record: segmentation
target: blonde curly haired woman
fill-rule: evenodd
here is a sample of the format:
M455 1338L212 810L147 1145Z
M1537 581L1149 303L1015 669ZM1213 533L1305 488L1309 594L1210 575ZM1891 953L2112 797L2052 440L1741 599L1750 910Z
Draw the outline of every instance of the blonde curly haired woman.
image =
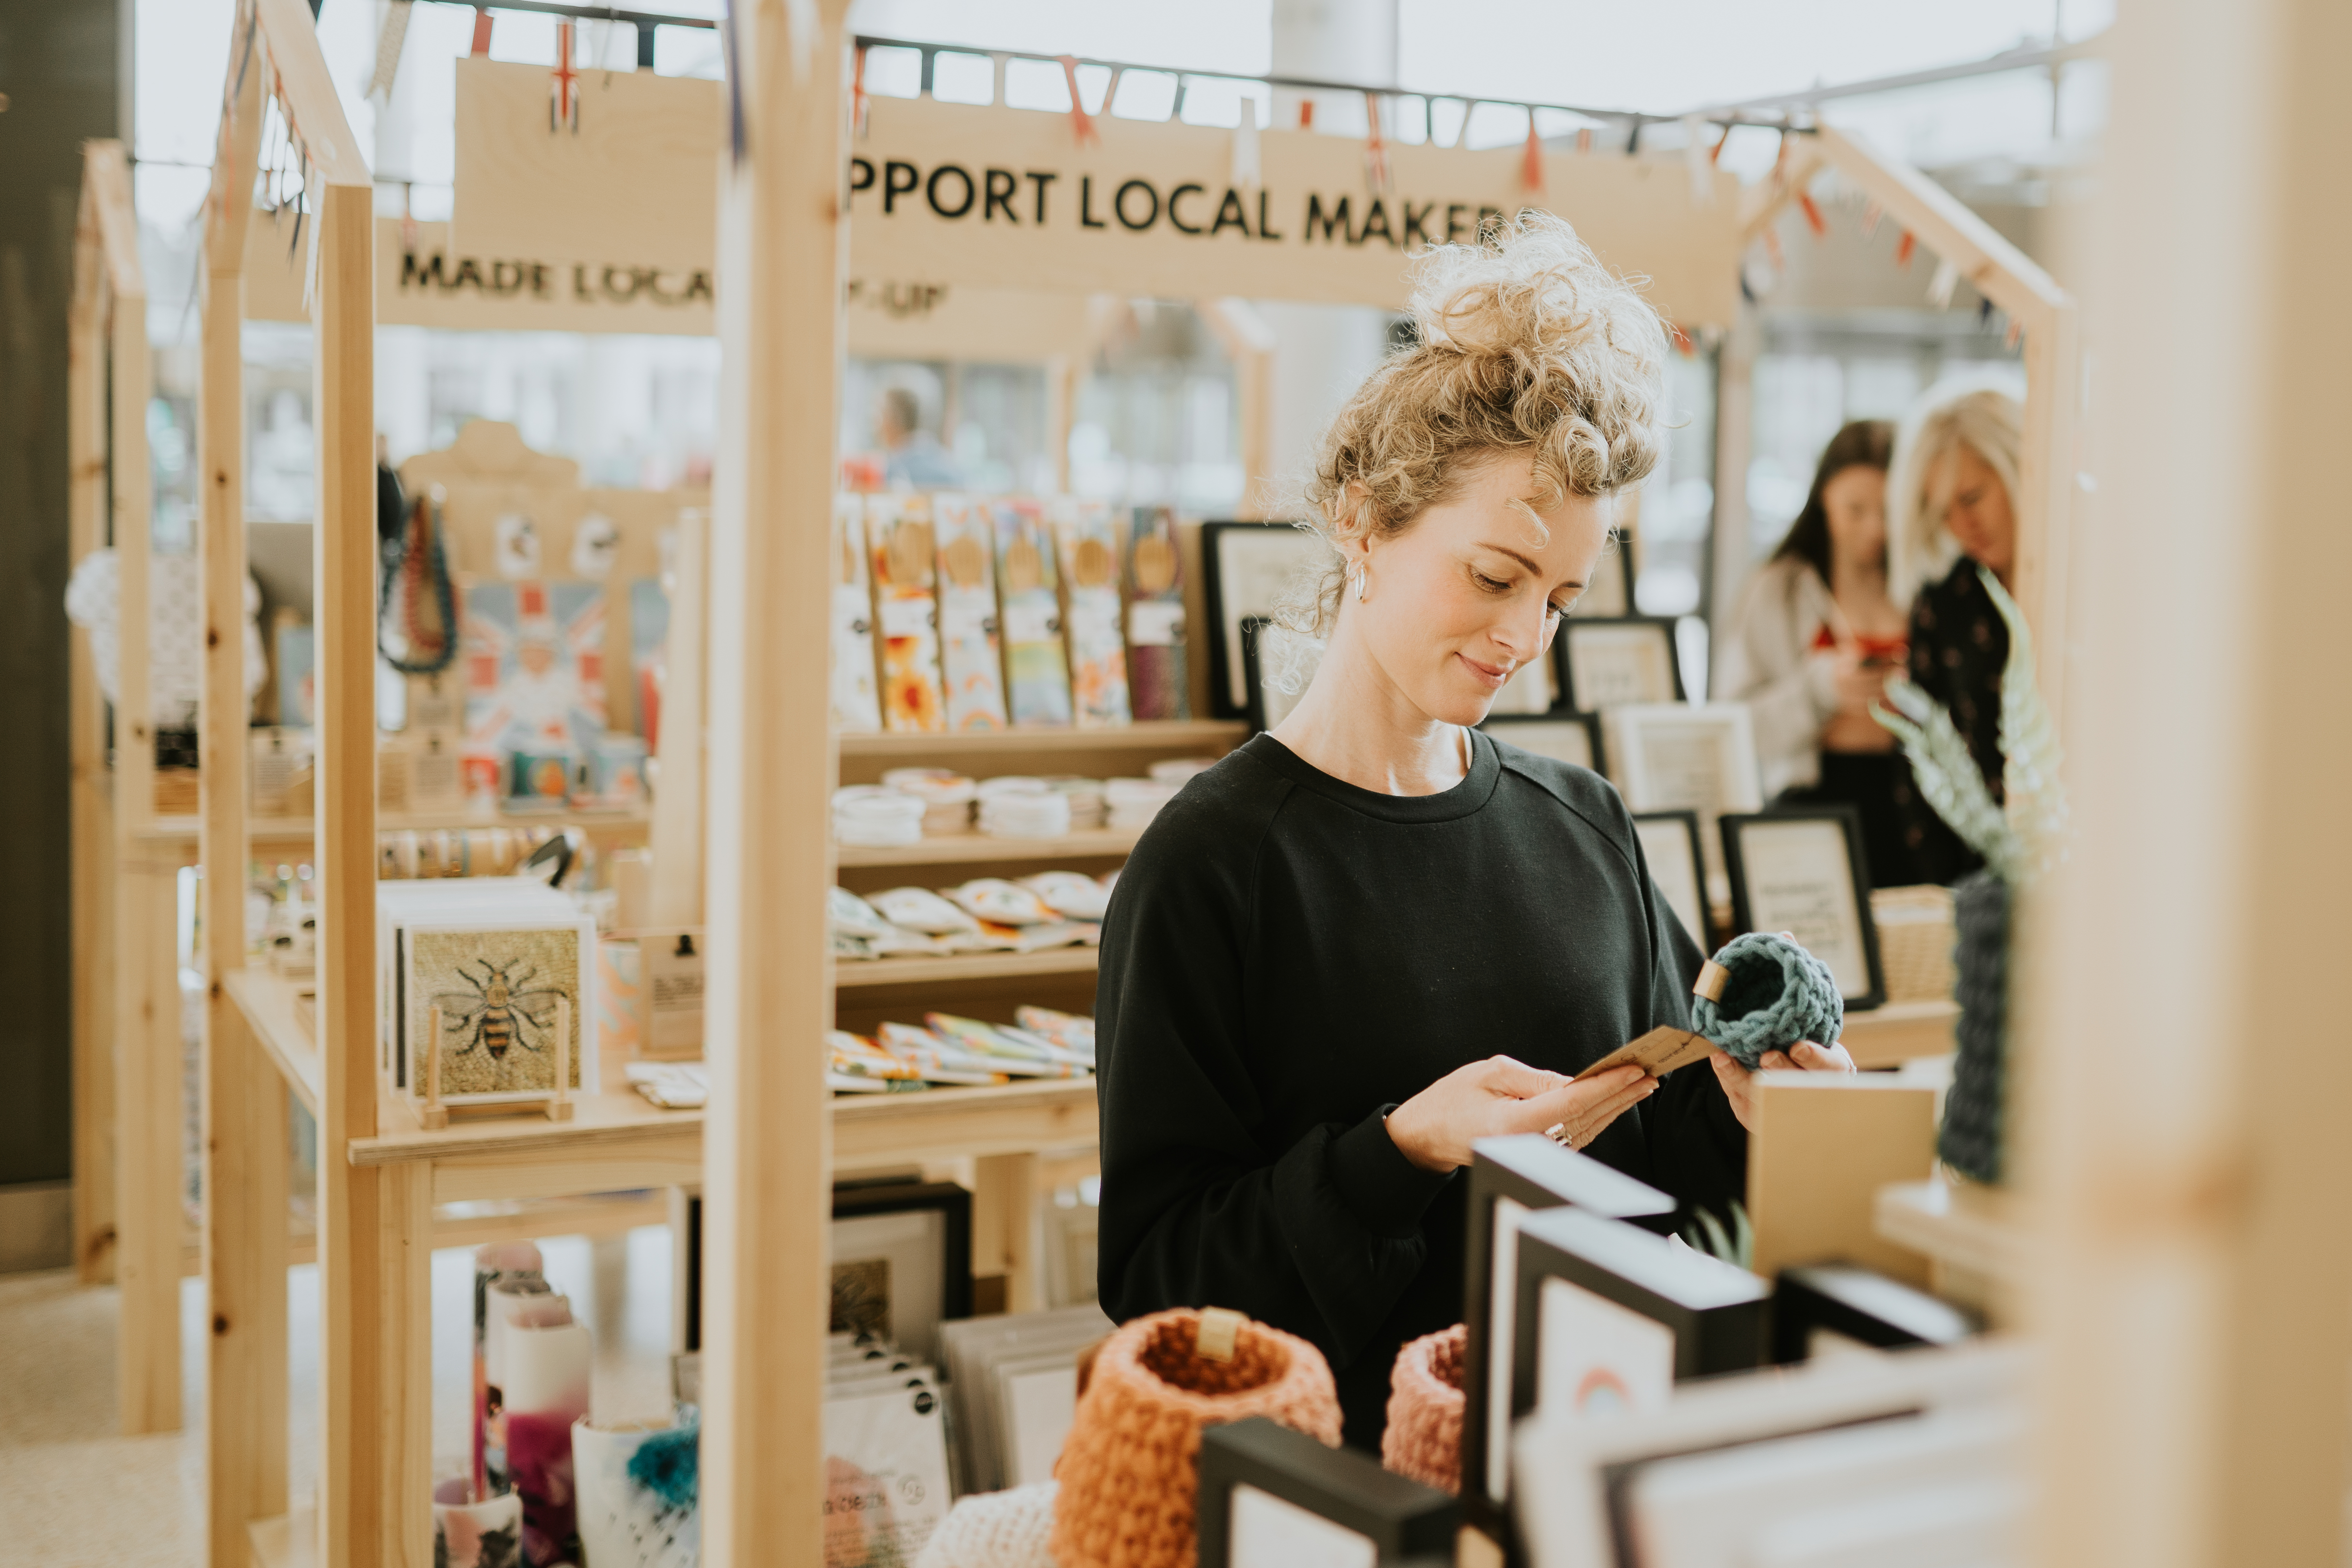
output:
M1378 1449L1391 1366L1402 1343L1460 1320L1465 1221L1460 1170L1477 1137L1549 1131L1630 1173L1721 1216L1743 1189L1749 1075L1728 1058L1658 1081L1630 1067L1576 1084L1569 1077L1651 1027L1684 1024L1700 953L1653 884L1624 805L1591 772L1519 752L1475 729L1513 671L1539 657L1592 574L1622 492L1648 475L1659 457L1665 335L1656 313L1555 218L1526 213L1479 246L1443 247L1423 260L1412 309L1419 342L1383 363L1344 406L1324 438L1306 499L1333 557L1311 613L1327 650L1292 713L1190 784L1144 834L1118 882L1103 929L1097 1002L1103 1161L1098 1296L1119 1320L1177 1305L1225 1305L1313 1341L1332 1363L1350 1443ZM1845 1053L1805 1044L1769 1065L1851 1071Z

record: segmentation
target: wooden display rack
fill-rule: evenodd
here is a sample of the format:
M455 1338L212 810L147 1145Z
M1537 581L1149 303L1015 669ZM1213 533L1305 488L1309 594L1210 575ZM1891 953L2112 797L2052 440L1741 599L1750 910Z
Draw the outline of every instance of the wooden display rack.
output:
M1091 970L1092 954L1042 954L835 976L821 896L836 873L976 862L961 842L921 847L926 862L836 854L826 830L836 781L917 759L996 767L1029 752L1119 753L1126 762L1226 749L1241 727L1194 724L1066 736L831 738L828 692L830 547L818 520L831 514L847 222L842 202L850 101L845 0L817 0L797 43L775 8L738 9L730 54L731 134L719 143L719 338L729 348L717 489L709 532L682 531L678 571L688 604L708 594L708 635L674 647L656 824L657 923L707 929L708 1110L666 1111L601 1085L583 1087L569 1121L505 1119L429 1127L377 1077L373 1015L373 527L370 190L300 0L241 0L237 38L252 29L268 68L232 75L205 246L202 546L207 622L202 859L215 867L244 863L243 695L233 636L244 568L240 458L240 280L265 79L290 110L309 147L320 457L317 563L319 970L315 1028L305 1026L294 985L245 963L236 879L208 879L204 915L208 1005L205 1261L214 1331L209 1340L210 1560L417 1565L430 1560L429 1256L436 1202L533 1199L700 1183L706 1197L702 1487L705 1560L715 1567L821 1559L823 1340L829 1318L825 1229L835 1173L974 1158L999 1257L1016 1265L1043 1150L1087 1147L1096 1135L1095 1084L1085 1079L836 1100L824 1089L817 1040L837 1016L835 994L905 984L948 989ZM278 1153L287 1094L319 1121L323 1463L315 1520L286 1514L286 1177ZM1109 835L987 848L1001 858L1118 858L1129 840ZM1884 205L1935 244L1926 198L1892 170ZM1916 1046L1947 1039L1949 1013L1924 1005L1886 1026ZM1995 237L1939 214L2002 270L2032 267ZM1044 116L994 110L1009 143L1034 137ZM1320 259L1293 260L1292 296L1318 297ZM1092 282L1122 291L1132 279L1106 259ZM1450 154L1511 166L1517 152ZM2021 531L2046 526L2028 495Z

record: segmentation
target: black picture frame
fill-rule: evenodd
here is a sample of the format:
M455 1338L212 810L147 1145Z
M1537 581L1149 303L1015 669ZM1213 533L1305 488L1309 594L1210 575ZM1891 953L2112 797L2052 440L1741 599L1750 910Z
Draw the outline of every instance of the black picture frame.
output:
M1354 1450L1327 1447L1318 1440L1261 1415L1202 1429L1198 1456L1198 1568L1231 1568L1233 1494L1243 1484L1297 1506L1371 1541L1378 1563L1398 1568L1411 1559L1445 1555L1454 1545L1462 1510L1445 1492L1385 1469L1375 1457Z
M1228 580L1227 541L1237 538L1267 542L1286 534L1297 538L1297 569L1310 569L1326 548L1319 538L1294 522L1213 521L1202 524L1202 582L1209 626L1207 638L1211 716L1229 720L1248 718L1246 702L1233 700L1236 657L1244 658L1242 622L1251 616L1265 617L1278 606L1271 603L1238 603Z
M1643 629L1662 640L1671 695L1648 694L1636 700L1643 702L1684 701L1687 699L1681 673L1675 617L1633 615L1611 617L1580 617L1572 614L1562 622L1554 640L1563 701L1576 711L1600 711L1599 706L1588 708L1579 701L1576 689L1574 645L1580 632L1589 634L1595 630Z
M1603 553L1597 559L1591 583L1576 606L1592 619L1615 618L1638 614L1635 594L1639 573L1634 533L1623 529L1611 529Z
M1602 726L1599 713L1580 712L1566 707L1564 698L1545 714L1491 714L1478 727L1497 740L1558 761L1573 761L1528 742L1546 729L1571 726L1585 731L1591 762L1582 765L1605 777L1607 773Z
M1673 1376L1675 1382L1757 1368L1769 1354L1770 1284L1758 1276L1622 1221L1573 1207L1559 1207L1522 1220L1512 1350L1512 1421L1533 1410L1538 1398L1542 1284L1557 1277L1669 1329L1675 1341Z
M1843 997L1847 1012L1864 1011L1879 1007L1886 1001L1887 988L1870 899L1871 887L1859 811L1850 805L1780 807L1757 813L1724 814L1718 820L1726 868L1731 886L1734 934L1757 930L1743 837L1748 827L1812 821L1836 823L1841 828L1867 974L1866 990Z
M1670 1219L1676 1205L1672 1196L1538 1132L1476 1140L1468 1180L1464 1294L1466 1339L1464 1370L1465 1409L1460 1454L1465 1517L1498 1542L1507 1539L1508 1456L1502 1455L1502 1499L1495 1498L1488 1442L1493 1371L1495 1268L1498 1202L1506 1199L1528 1211L1543 1211L1571 1205L1618 1220Z
M1691 867L1697 884L1696 889L1700 921L1699 928L1689 932L1704 952L1711 954L1718 944L1714 928L1713 910L1706 890L1707 875L1704 836L1698 812L1687 809L1639 812L1631 814L1638 830L1644 824L1677 826L1687 836Z
M831 1217L835 1220L904 1212L936 1211L943 1215L940 1318L942 1322L972 1316L971 1231L971 1193L955 1183L893 1182L836 1184L833 1193ZM703 1197L695 1192L685 1199L684 1234L677 1249L685 1276L679 1294L681 1316L678 1342L688 1352L701 1350L703 1247Z
M1772 1305L1772 1363L1786 1365L1808 1360L1813 1331L1824 1330L1878 1350L1956 1345L1983 1331L1983 1320L1976 1314L1874 1271L1851 1265L1829 1264L1784 1268L1776 1279Z

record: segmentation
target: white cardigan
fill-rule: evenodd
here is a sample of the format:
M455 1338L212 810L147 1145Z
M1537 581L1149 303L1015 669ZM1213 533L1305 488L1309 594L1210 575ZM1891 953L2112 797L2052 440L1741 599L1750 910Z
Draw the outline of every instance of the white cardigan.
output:
M1721 639L1716 685L1722 700L1739 701L1749 707L1763 793L1768 800L1790 788L1812 785L1820 780L1820 736L1837 708L1833 659L1827 651L1813 648L1815 637L1835 611L1832 593L1811 564L1784 557L1756 570L1742 594L1727 636Z

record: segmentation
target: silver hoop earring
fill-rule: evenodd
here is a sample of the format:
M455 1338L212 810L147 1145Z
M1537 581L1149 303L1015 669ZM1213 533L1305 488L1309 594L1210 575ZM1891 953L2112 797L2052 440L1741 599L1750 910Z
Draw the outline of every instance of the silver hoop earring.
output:
M1360 563L1349 568L1348 575L1357 599L1360 603L1364 600L1366 592L1366 570Z

